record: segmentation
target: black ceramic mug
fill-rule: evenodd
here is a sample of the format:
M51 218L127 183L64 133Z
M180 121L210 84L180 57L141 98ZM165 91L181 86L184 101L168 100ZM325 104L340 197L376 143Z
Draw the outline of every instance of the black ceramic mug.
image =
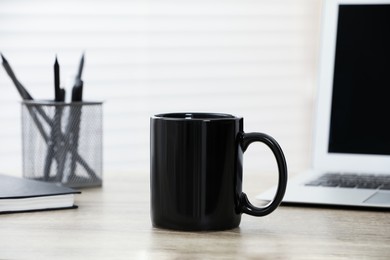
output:
M277 208L283 198L287 183L287 167L283 152L277 142L271 137L262 133L243 133L243 118L226 114L204 113L170 113L156 115L150 119L151 129L151 141L150 145L151 153L151 216L153 225L157 227L180 230L223 230L237 227L240 223L242 213L257 216L263 216L269 214ZM256 207L251 204L242 189L243 153L252 142L263 142L272 150L277 162L279 173L278 187L274 199L267 205L263 207Z

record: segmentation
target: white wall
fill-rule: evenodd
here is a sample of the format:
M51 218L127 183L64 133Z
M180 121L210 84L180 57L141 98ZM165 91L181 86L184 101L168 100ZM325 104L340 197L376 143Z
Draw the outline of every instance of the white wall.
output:
M318 47L321 0L156 0L142 1L110 0L64 0L60 1L44 0L0 0L0 50L9 61L19 79L28 89L35 99L50 99L54 98L53 83L53 66L55 54L59 58L63 85L75 73L81 53L85 50L86 58L84 74L85 100L105 100L104 111L104 172L149 171L149 117L155 113L179 111L202 111L225 112L244 116L246 132L258 131L265 132L275 137L280 143L286 154L290 171L296 172L308 168L310 160L311 117L316 75L316 63ZM4 70L0 67L0 141L0 171L21 174L21 149L20 98ZM256 145L247 151L245 162L248 171L261 170L267 171L275 168L275 164L268 150L261 145Z

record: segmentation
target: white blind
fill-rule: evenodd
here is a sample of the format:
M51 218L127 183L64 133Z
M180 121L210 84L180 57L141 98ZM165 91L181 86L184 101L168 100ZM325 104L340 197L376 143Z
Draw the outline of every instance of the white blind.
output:
M85 50L86 60L84 70L84 100L104 100L104 172L127 171L149 171L149 116L160 112L195 111L224 112L244 116L246 132L260 131L274 136L285 151L290 171L298 171L308 167L310 156L312 95L315 84L316 61L321 0L150 0L146 1L112 0L56 0L0 0L0 50L10 63L19 79L36 99L54 99L53 68L54 58L57 53L61 68L62 86L75 74L81 53ZM21 132L19 95L2 67L0 70L0 143L0 172L21 173ZM275 164L268 150L256 144L245 156L245 163L249 169L274 170Z

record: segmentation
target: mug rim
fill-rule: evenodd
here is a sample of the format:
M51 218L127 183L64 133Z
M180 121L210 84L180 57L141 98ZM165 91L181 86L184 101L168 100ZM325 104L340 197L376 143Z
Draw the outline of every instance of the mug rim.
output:
M204 112L173 112L171 113L163 113L157 114L152 117L153 119L174 120L180 120L178 121L184 120L188 121L189 120L207 121L214 120L236 120L242 118L231 114L224 113Z

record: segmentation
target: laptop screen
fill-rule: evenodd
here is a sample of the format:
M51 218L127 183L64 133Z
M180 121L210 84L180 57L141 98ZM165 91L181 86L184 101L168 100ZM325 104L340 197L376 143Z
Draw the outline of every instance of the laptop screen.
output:
M370 154L390 155L390 4L359 5L341 4L339 8L336 45L331 112L328 152L335 153Z

